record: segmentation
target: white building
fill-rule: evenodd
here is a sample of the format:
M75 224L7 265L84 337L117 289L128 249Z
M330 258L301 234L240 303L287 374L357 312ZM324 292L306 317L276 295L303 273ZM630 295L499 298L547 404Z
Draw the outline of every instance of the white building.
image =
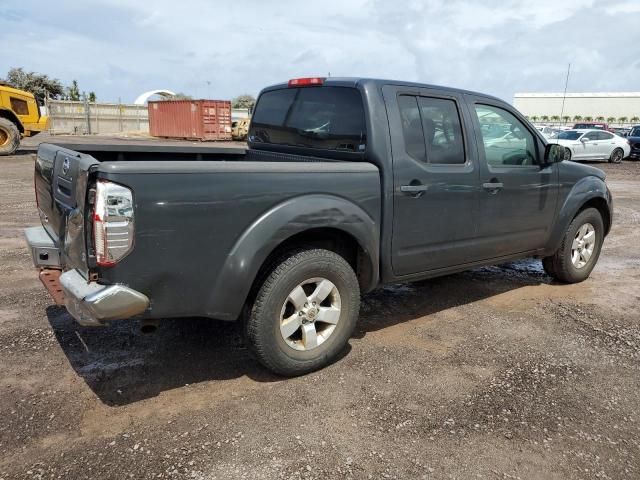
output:
M554 116L569 116L571 122L575 116L598 118L603 117L607 119L614 116L616 125L620 117L627 117L627 123L631 123L631 118L640 117L640 92L614 92L610 93L567 93L565 98L564 93L515 93L513 104L518 110L530 118L546 116L550 118ZM564 97L564 109L562 107Z

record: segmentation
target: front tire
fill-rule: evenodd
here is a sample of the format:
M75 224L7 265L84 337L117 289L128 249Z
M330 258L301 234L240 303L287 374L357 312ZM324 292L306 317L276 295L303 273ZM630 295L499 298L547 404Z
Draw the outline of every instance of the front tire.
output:
M611 163L618 164L622 162L624 156L624 152L621 148L618 148L614 149L610 156L609 161Z
M16 125L12 122L4 118L0 118L0 155L12 155L17 149L20 143L20 133Z
M578 283L587 279L598 260L604 238L604 227L602 217L599 211L594 208L588 208L579 213L570 224L564 236L560 247L552 256L544 258L542 262L546 273L562 282L569 283Z
M298 251L282 258L275 263L258 292L246 320L246 333L248 344L260 362L267 368L277 374L287 376L303 375L323 367L333 361L344 348L354 329L359 312L360 294L358 281L354 271L346 260L336 253L322 249Z

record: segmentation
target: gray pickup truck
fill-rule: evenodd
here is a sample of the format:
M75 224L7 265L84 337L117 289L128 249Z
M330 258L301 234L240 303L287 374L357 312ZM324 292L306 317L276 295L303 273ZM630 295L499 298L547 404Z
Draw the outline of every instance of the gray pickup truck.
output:
M102 146L73 148L42 143L35 164L35 190L42 226L26 230L26 237L44 285L81 325L102 326L119 319L136 318L150 331L161 318L194 316L244 322L247 341L259 360L268 368L282 375L299 375L327 365L344 349L358 318L360 295L386 283L414 281L525 257L541 258L546 272L562 282L579 282L590 276L612 222L612 199L602 170L563 160L562 147L548 143L518 111L499 99L473 92L413 83L356 78L304 78L266 88L260 93L250 127L247 149Z

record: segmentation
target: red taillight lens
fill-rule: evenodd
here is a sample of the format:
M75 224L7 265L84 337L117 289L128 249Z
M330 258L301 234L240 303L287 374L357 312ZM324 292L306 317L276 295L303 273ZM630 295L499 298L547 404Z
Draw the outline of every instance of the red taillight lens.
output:
M322 86L326 78L320 77L307 77L303 78L292 79L288 81L288 87L316 86Z
M133 199L131 190L121 185L106 181L98 181L96 185L96 193L93 217L93 227L94 243L97 264L101 266L112 266L130 252L133 246L134 228L134 222Z

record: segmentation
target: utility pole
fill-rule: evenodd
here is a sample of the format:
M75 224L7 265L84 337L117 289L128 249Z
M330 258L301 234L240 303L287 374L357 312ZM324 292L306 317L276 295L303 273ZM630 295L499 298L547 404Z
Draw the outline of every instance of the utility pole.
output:
M563 121L564 112L566 96L567 92L568 82L569 80L571 63L569 63L568 66L563 96L562 103L561 111L560 120Z

